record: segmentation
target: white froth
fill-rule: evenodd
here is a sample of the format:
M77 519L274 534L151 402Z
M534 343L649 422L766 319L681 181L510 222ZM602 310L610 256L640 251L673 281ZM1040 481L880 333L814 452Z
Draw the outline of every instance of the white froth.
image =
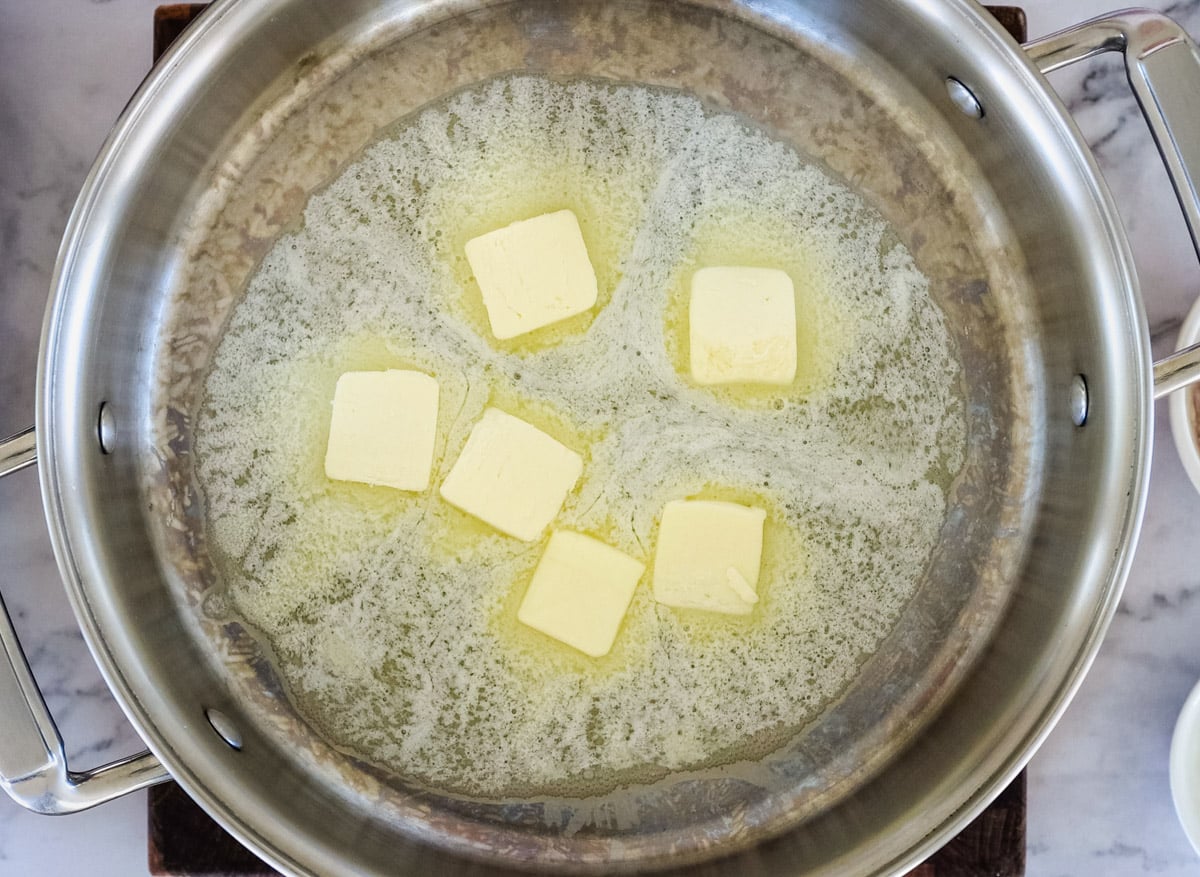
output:
M965 429L954 349L923 277L862 200L778 143L684 96L630 87L509 77L480 86L427 110L374 146L306 207L304 228L279 240L251 281L217 352L195 434L199 477L233 605L272 642L280 669L304 711L335 743L433 786L490 796L539 787L588 789L588 778L681 768L802 725L842 690L887 633L919 580L945 515L945 483L961 465ZM442 399L433 483L439 484L481 410L491 402L528 418L585 455L585 473L555 525L590 532L649 564L658 516L666 500L701 494L758 502L769 509L760 604L747 621L667 609L649 599L648 570L611 655L593 662L514 622L516 608L541 549L499 536L442 503L434 489L420 496L327 481L321 469L333 384L344 370L412 366L438 376ZM763 393L701 390L680 374L680 292L694 268L734 259L788 269L800 291L801 371L793 388ZM578 214L602 288L597 311L509 346L491 341L460 246L467 238L525 216L566 206Z

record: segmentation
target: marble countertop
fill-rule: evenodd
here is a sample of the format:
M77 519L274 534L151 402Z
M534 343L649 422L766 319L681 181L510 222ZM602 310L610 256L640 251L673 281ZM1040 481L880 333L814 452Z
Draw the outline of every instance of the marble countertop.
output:
M1200 528L1200 498L1187 479L1172 446L1165 404L1156 408L1153 476L1143 533L1121 606L1092 669L1070 708L1030 764L1028 874L1037 876L1154 874L1175 877L1200 874L1200 859L1188 844L1172 809L1167 771L1170 738L1176 716L1200 672L1200 569L1193 554ZM33 418L36 351L51 269L68 213L92 159L109 128L150 64L152 0L46 0L36 3L6 2L0 12L0 382L0 435L28 426ZM141 748L92 663L62 591L41 514L36 474L29 469L0 483L0 589L76 766L95 765ZM1165 174L1127 86L1119 59L1110 56L1052 78L1090 140L1115 195L1136 255L1157 356L1172 348L1180 321L1200 291L1200 269ZM145 794L136 794L82 815L54 818L29 815L0 794L0 874L146 874ZM1031 34L1037 36L1121 5L1111 0L1027 0ZM1200 2L1151 1L1200 35Z

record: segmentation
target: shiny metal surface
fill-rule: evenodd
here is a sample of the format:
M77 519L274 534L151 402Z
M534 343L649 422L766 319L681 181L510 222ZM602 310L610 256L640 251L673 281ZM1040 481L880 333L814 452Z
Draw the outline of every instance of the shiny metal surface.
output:
M205 711L205 716L215 732L233 749L240 750L243 744L241 735L228 716L218 710L210 709Z
M1098 18L1027 44L1024 49L1044 73L1108 52L1123 53L1130 85L1141 108L1174 187L1197 254L1200 255L1200 117L1196 96L1200 93L1200 51L1193 40L1175 21L1157 12L1133 9ZM1200 346L1174 353L1153 365L1154 395L1157 400L1200 379Z
M148 751L87 771L69 770L62 740L33 677L4 604L0 597L0 767L0 786L16 801L32 811L52 815L68 814L92 807L166 779L169 774ZM28 430L0 443L0 478L34 462L34 430Z
M566 870L664 869L727 852L712 872L753 875L895 873L921 860L974 816L1019 771L1078 687L1116 605L1132 554L1145 497L1151 422L1151 358L1129 250L1094 162L1061 104L1017 46L966 0L879 0L851 6L779 0L596 4L265 0L261 3L218 2L188 33L134 97L92 171L69 224L57 267L39 363L37 453L51 536L72 604L102 672L146 741L181 784L236 836L286 873L496 873L514 863ZM203 506L165 476L187 477L187 410L166 405L156 379L165 364L181 383L194 382L215 338L192 312L226 313L237 284L182 282L196 270L181 242L203 233L216 201L273 197L292 184L298 204L323 178L303 179L288 120L301 132L323 99L347 83L369 89L352 107L435 99L455 75L468 82L511 68L611 76L634 68L650 81L725 100L782 137L799 141L882 210L931 276L964 353L978 467L968 474L962 524L934 554L948 566L923 590L921 606L958 608L939 622L915 612L899 626L935 661L948 661L937 645L965 617L982 625L943 684L914 689L918 704L884 729L897 739L811 811L788 813L788 801L805 802L803 785L731 800L718 819L688 822L704 786L679 782L673 808L640 834L595 824L570 834L539 824L507 825L403 784L278 728L297 721L244 631L205 631L201 572L176 558L203 560ZM808 117L837 108L841 87L864 96L825 142L810 138ZM945 93L947 76L968 83L987 113L980 120L964 116ZM261 238L212 237L206 254L228 249L251 269ZM120 442L103 455L96 440L98 405L110 401ZM1088 379L1089 411L1083 428L1071 422L1071 387L1080 373ZM241 733L240 752L208 728L205 710L222 712ZM694 61L732 54L736 73L714 84ZM278 148L283 177L255 178L253 160ZM798 103L824 75L831 107ZM894 707L868 686L851 693L867 707ZM356 118L364 141L375 135L369 117ZM838 752L810 753L810 762L836 762ZM480 33L504 33L510 41L467 39ZM971 221L946 220L957 209Z
M1069 409L1072 422L1077 426L1083 426L1087 420L1089 400L1086 379L1081 375L1077 375L1072 381L1069 391Z
M0 477L10 474L35 463L37 458L35 429L31 427L0 441Z
M982 118L985 112L977 99L970 89L957 79L951 77L946 80L947 91L952 101L964 115L977 119Z
M1161 398L1175 391L1200 381L1200 345L1194 345L1168 356L1154 364L1154 390L1156 399Z
M97 439L100 449L105 453L111 453L116 446L118 439L116 431L116 417L108 403L104 402L100 406L97 422Z
M1111 51L1123 53L1129 81L1174 185L1196 250L1200 256L1200 115L1197 111L1197 95L1200 91L1200 54L1194 41L1175 21L1155 11L1132 9L1101 17L1027 44L1026 51L1043 72L1051 72L1078 61Z

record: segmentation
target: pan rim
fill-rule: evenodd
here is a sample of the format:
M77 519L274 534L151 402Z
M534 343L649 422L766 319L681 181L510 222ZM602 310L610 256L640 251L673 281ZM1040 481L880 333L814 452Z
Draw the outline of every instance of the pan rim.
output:
M111 643L104 637L93 599L105 586L86 550L87 527L61 474L60 461L67 452L55 424L72 402L56 378L80 351L66 352L82 327L69 327L72 301L88 294L87 282L80 284L77 270L87 255L93 215L107 187L116 185L123 146L141 132L152 103L171 86L174 77L187 76L189 59L220 40L221 33L234 30L249 13L233 0L220 0L141 86L118 121L87 178L67 226L54 274L39 354L37 415L41 489L53 550L77 619L100 672L141 737L187 790L219 823L277 868L303 873L305 865L273 844L208 788L201 775L184 762L145 708ZM972 819L1021 769L1057 721L1094 658L1130 567L1146 498L1153 431L1148 335L1140 307L1132 306L1130 315L1136 331L1131 339L1140 365L1136 391L1140 417L1134 438L1139 451L1130 468L1130 498L1119 536L1122 549L1110 562L1105 600L1098 606L1082 650L1036 722L1032 723L1012 755L920 845L885 866L889 870L917 861ZM1129 305L1141 301L1127 240L1116 219L1115 205L1092 156L1062 104L1032 64L1006 39L964 0L944 0L945 13L973 26L1030 86L1063 136L1069 139L1108 233L1106 242L1115 268L1125 281ZM720 8L730 5L719 0L704 0L701 5Z

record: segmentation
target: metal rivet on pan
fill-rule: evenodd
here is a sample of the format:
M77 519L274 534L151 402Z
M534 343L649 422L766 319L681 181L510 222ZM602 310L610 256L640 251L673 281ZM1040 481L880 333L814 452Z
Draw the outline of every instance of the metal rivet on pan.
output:
M1069 404L1072 421L1077 426L1083 426L1087 421L1089 401L1086 378L1082 375L1076 375L1072 380L1069 392Z
M216 733L232 748L236 750L241 750L243 745L241 735L229 717L219 710L210 708L205 710L205 716Z
M100 448L103 454L110 454L116 446L116 429L114 417L111 407L108 402L102 402L99 409L97 427L97 435Z
M952 101L961 112L972 118L978 119L984 117L984 109L972 91L960 81L953 77L947 77L946 82L947 91Z

